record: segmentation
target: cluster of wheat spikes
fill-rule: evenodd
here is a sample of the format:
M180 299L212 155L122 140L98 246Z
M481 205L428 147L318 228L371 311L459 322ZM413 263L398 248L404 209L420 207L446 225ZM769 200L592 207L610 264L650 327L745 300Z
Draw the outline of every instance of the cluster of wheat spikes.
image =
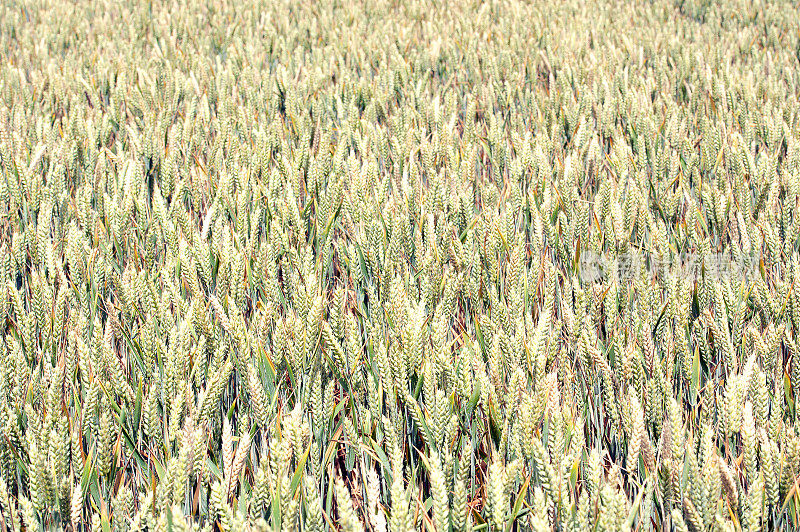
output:
M796 530L800 523L800 253L800 27L794 2L659 0L633 2L396 0L295 2L7 0L0 13L0 530L256 530L367 531ZM587 256L666 265L585 275ZM711 259L727 256L752 268L728 273L713 270ZM669 266L691 254L700 267L688 272Z

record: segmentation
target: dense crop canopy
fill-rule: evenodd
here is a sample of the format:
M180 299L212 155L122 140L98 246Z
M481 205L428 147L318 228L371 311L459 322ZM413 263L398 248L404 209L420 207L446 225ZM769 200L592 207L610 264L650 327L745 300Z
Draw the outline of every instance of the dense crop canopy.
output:
M797 530L800 525L800 350L800 18L794 2L738 0L563 1L211 1L6 0L0 14L0 530L291 530L372 531Z

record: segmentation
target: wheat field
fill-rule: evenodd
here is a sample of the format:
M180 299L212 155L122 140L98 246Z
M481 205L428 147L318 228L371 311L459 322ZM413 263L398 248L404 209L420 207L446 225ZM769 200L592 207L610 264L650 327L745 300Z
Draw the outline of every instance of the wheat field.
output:
M787 531L800 529L800 253L800 15L793 1L705 0L547 0L171 1L5 0L0 9L0 531L254 530L367 531Z

